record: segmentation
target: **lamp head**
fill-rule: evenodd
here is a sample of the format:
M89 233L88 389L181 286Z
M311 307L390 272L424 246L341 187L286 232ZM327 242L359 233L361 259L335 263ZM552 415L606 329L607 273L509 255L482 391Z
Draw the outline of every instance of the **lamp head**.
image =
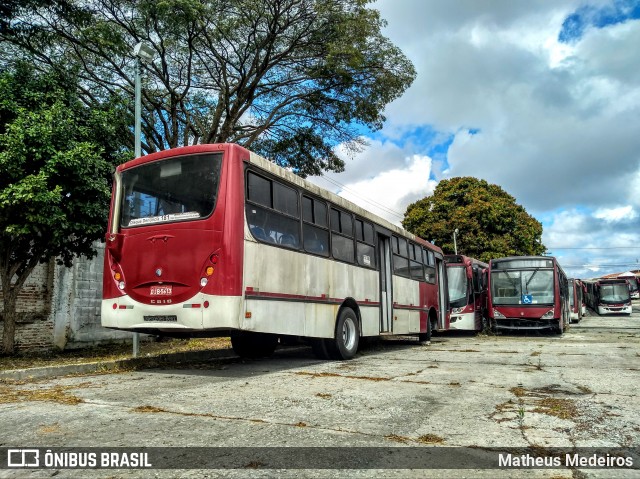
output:
M136 44L133 51L133 55L139 58L145 62L151 62L155 55L155 50L149 45L142 42Z

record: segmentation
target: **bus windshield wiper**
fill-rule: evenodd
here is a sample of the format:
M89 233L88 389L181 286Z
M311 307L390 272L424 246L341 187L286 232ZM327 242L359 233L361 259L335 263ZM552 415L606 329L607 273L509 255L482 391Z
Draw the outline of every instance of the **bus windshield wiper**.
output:
M528 292L528 286L532 280L539 270L541 268L536 268L533 273L527 281L526 280L525 286L526 294L530 294Z

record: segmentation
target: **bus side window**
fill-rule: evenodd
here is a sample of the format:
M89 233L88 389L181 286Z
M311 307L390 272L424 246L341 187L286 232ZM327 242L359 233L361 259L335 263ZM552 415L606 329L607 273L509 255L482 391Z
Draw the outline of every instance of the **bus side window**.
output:
M258 175L250 171L247 175L247 192L246 215L249 227L253 235L258 241L275 244L294 249L300 249L300 229L298 199L298 194L297 190L282 183Z
M423 260L425 275L425 279L427 283L435 284L436 280L435 257L433 252L427 249L423 249Z
M373 231L373 225L356 218L355 224L356 226L356 240L357 242L356 247L357 263L361 266L376 268L376 262L375 249L373 240L374 236Z
M325 256L329 256L329 233L327 229L327 204L321 201L303 195L302 200L303 232L303 246L305 251L314 254Z
M353 220L351 214L331 207L331 244L332 256L336 259L347 262L353 263L355 254L354 247Z

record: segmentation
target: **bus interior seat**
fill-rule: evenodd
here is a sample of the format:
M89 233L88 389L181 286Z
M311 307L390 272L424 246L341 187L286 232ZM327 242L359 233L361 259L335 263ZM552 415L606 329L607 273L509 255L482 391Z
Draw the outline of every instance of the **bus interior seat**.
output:
M321 241L317 239L309 239L305 241L305 249L306 251L311 253L322 254L324 251L324 247Z
M284 234L280 236L279 241L278 241L280 245L292 247L296 247L297 246L297 242L294 236L290 234Z
M256 226L251 226L251 231L254 237L260 241L269 242L269 239L266 234L263 228Z

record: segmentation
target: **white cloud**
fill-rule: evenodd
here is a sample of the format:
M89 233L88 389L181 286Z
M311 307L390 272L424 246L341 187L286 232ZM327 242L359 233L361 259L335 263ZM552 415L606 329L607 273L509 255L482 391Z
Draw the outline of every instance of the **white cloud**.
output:
M384 171L380 171L368 178L350 182L345 182L341 175L330 175L323 177L313 177L308 179L324 188L328 189L395 224L399 225L409 204L428 195L432 194L437 182L429 179L432 166L432 159L426 156L413 155L404 159L403 165Z
M609 223L613 222L626 221L632 220L638 217L637 213L636 213L631 205L624 206L615 208L601 208L595 211L593 215L595 218L602 219Z

